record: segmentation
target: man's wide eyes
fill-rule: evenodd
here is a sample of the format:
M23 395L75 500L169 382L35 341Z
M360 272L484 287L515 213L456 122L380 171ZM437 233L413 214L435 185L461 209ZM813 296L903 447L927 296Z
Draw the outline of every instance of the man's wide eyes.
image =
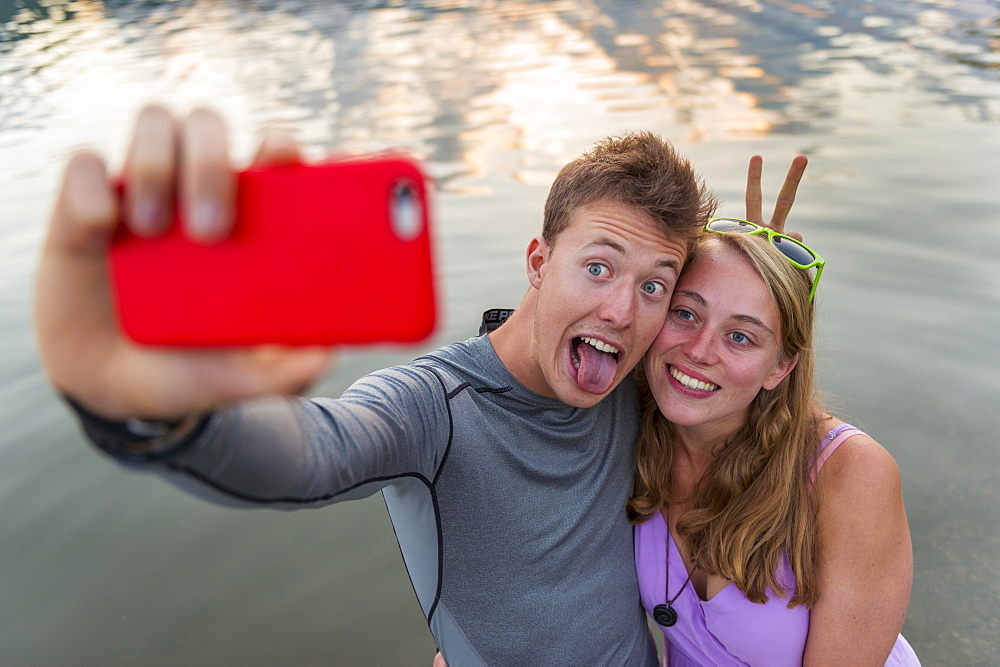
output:
M665 292L665 286L661 283L654 281L648 281L642 285L642 290L647 294L651 296L662 296Z
M656 297L666 294L666 286L662 283L658 281L646 281L641 286L641 290L648 295ZM597 262L593 262L586 265L586 269L591 276L601 278L606 277L610 275L610 268L604 264Z

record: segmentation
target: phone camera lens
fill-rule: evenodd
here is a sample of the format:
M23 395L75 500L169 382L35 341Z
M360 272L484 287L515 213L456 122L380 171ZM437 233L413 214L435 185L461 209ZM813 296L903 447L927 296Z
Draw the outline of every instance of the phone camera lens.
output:
M391 211L392 226L397 236L403 240L411 240L419 236L422 230L422 213L418 194L414 186L408 182L400 182L392 190Z

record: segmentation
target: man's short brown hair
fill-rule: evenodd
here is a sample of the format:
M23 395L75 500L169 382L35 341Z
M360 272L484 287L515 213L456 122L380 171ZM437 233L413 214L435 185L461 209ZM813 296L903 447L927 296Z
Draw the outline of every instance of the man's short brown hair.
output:
M678 154L669 142L650 132L635 132L619 137L609 137L599 142L589 151L566 165L555 179L545 204L542 235L549 245L553 245L557 236L568 224L572 212L580 206L599 201L621 204L645 211L656 221L667 238L692 247L700 232L717 207L718 202L694 171L689 161Z

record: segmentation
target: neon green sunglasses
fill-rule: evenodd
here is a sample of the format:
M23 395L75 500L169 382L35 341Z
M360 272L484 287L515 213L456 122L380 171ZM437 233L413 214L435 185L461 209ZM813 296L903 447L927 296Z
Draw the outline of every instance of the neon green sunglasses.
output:
M730 218L713 218L705 226L703 230L722 234L729 233L743 233L752 235L766 234L769 242L779 250L790 262L794 266L802 270L816 269L809 295L810 302L812 301L826 261L809 247L795 239L755 223L740 219Z

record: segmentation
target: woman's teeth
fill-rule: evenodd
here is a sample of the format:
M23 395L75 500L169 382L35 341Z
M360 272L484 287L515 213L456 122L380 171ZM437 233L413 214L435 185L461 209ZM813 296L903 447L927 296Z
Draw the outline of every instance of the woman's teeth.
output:
M592 337L581 337L582 341L598 349L599 351L617 355L619 352L618 348Z
M684 373L671 366L670 373L674 378L684 386L689 389L704 391L713 391L719 389L718 385L716 385L692 378Z

